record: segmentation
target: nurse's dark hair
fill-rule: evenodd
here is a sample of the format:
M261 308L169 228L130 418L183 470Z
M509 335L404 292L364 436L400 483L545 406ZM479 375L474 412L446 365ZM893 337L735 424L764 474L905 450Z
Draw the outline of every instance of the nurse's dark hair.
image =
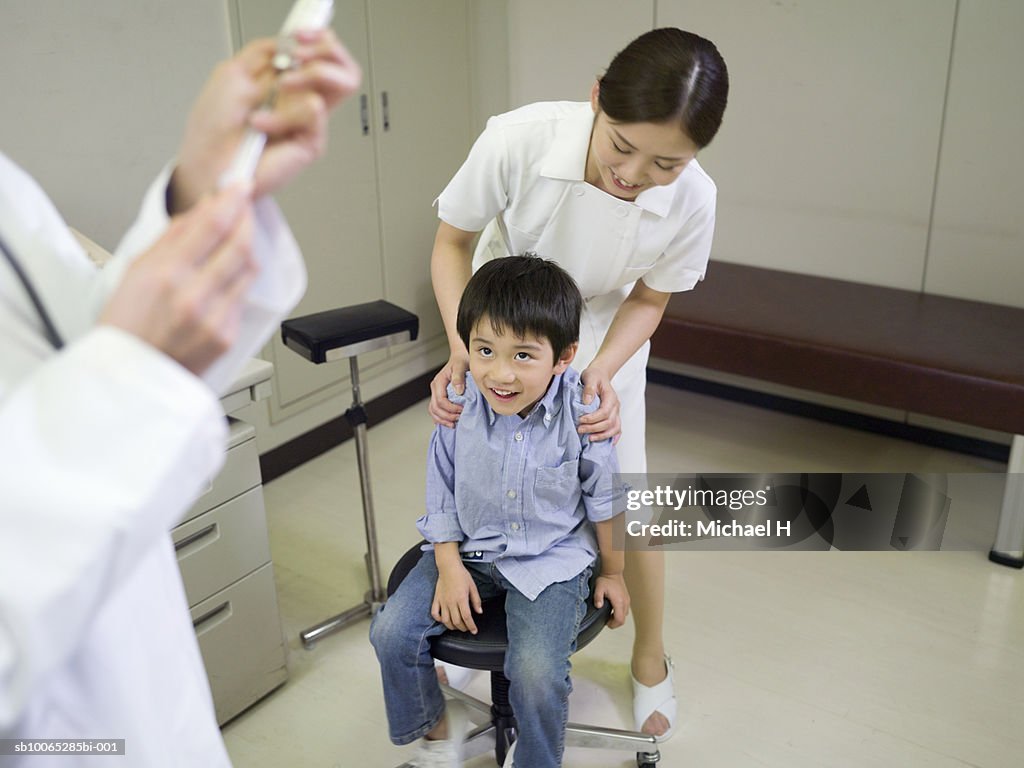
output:
M498 258L483 264L471 277L460 300L456 322L457 332L468 350L474 326L486 315L496 333L504 334L508 331L520 338L530 335L548 340L552 347L555 360L579 338L582 297L574 279L558 265L528 252L524 255Z
M712 42L693 33L670 27L652 30L637 38L615 56L604 75L599 78L599 107L612 120L623 123L679 121L683 130L699 148L707 147L720 127L727 102L729 85L727 68L724 60Z

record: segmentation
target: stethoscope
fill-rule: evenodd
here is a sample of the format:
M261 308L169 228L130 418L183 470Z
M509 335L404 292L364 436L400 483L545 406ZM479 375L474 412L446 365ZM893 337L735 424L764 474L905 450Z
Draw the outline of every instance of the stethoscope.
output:
M63 348L64 342L45 307L39 297L33 285L22 268L19 262L0 236L0 249L24 288L43 324L45 336L54 349L59 350Z

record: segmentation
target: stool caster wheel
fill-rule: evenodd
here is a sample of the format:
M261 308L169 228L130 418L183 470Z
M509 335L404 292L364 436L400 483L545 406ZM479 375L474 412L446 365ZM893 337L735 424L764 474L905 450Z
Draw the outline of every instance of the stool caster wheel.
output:
M651 753L645 752L638 752L636 755L637 768L657 768L656 764L660 761L660 753L658 752Z

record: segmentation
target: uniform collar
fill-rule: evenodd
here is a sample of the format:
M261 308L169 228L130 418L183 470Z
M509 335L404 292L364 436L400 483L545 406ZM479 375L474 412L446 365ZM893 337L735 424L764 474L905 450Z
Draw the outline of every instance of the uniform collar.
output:
M573 182L584 182L586 162L594 120L594 113L590 102L579 102L556 123L555 135L541 166L540 175L547 178ZM668 186L654 187L641 193L633 203L642 209L663 218L669 213L676 191L677 180Z
M635 200L635 204L644 210L663 218L667 216L671 209L679 180L683 174L670 185L653 187L642 192Z
M594 119L594 114L589 101L576 104L556 123L555 134L540 169L540 175L549 178L570 181L584 181L587 155Z

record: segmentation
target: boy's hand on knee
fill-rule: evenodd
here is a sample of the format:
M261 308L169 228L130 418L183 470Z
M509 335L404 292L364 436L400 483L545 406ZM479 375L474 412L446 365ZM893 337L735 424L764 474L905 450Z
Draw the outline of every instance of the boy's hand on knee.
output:
M470 572L460 562L445 568L439 568L439 576L430 615L448 629L462 631L476 634L478 630L473 619L473 613L482 614L482 604L477 587Z
M607 623L608 627L614 629L623 625L629 612L630 602L630 597L623 578L621 574L599 576L595 583L594 596L595 607L602 608L606 599L611 603L612 614Z

